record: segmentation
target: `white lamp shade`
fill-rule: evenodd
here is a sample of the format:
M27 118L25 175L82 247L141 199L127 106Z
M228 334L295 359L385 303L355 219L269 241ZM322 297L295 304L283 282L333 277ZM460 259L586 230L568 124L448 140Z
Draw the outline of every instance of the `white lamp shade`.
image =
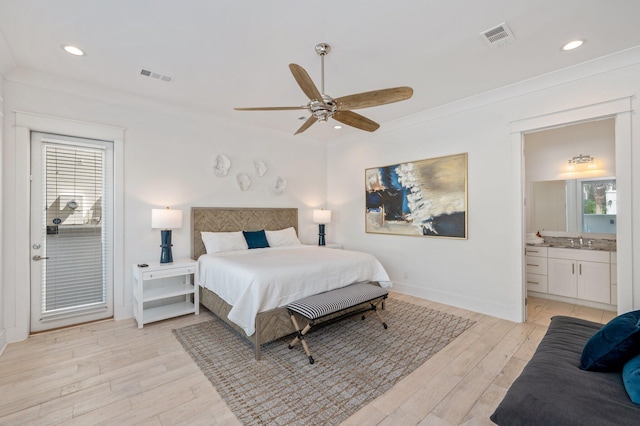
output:
M313 212L313 217L312 219L314 223L325 224L327 224L331 222L331 210L318 209L314 209Z
M152 228L157 229L167 229L182 228L182 222L183 214L182 210L172 210L168 209L152 209L152 215L151 224Z

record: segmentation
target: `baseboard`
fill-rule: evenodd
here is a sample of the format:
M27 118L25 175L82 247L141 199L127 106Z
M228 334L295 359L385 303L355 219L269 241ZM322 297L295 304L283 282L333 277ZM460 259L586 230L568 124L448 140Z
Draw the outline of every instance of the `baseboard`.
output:
M482 301L458 295L431 289L427 289L396 281L394 281L391 290L401 293L456 307L507 320L517 322L523 322L518 318L517 311L515 306L507 306L486 300Z
M6 333L4 329L0 330L0 357L7 345Z

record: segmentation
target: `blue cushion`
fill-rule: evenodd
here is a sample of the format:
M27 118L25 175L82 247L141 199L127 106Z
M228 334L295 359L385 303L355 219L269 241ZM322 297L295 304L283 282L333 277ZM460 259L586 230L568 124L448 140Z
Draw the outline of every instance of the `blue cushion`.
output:
M624 365L622 375L625 388L632 402L640 407L640 348L638 348L638 354Z
M625 363L633 357L638 354L640 346L640 310L623 314L615 318L608 323L594 335L590 339L585 346L582 353L580 368L584 370L608 372L615 371L621 371Z
M270 247L269 246L264 229L259 231L243 231L243 235L247 243L249 249L264 248Z

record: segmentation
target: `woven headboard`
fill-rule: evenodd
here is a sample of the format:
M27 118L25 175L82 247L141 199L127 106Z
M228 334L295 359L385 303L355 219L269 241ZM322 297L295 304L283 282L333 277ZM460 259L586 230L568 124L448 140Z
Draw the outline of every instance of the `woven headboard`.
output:
M267 230L278 230L293 227L298 233L298 208L239 208L205 207L191 207L191 259L197 259L206 252L201 237L201 231L222 232Z

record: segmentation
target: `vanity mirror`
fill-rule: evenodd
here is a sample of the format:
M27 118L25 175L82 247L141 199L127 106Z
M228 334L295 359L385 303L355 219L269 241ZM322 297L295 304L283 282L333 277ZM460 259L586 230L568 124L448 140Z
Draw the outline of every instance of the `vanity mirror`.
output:
M530 195L527 205L527 214L528 232L536 232L540 230L581 233L616 234L616 181L615 177L600 178L541 181L531 182Z

